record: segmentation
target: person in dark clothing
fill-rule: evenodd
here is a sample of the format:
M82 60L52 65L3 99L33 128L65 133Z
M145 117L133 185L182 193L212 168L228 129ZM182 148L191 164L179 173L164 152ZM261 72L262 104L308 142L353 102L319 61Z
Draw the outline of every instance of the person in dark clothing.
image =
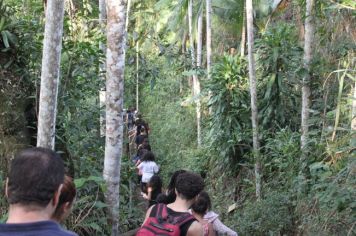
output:
M136 137L135 142L137 146L137 147L142 144L144 140L148 138L146 131L144 128L142 128L139 135L137 136Z
M137 118L135 120L136 129L136 133L137 137L139 135L142 128L144 128L146 130L147 134L147 137L149 132L149 127L147 122L146 122L142 119L142 115L138 113L137 116Z
M53 150L37 147L24 150L16 155L15 159L12 160L9 174L6 185L6 193L7 199L10 205L9 208L8 218L5 224L0 224L0 236L24 236L28 235L45 236L72 236L77 234L72 233L61 228L59 224L51 220L51 218L58 204L64 179L64 165L62 160Z
M135 116L134 113L135 109L133 108L131 108L127 110L127 118L128 130L132 130L134 127L135 120L133 119L135 119L134 116Z
M157 203L156 199L158 195L162 192L162 182L161 178L157 175L153 175L147 184L147 194L143 194L143 197L149 201L148 208Z
M190 172L184 172L186 173L179 174L176 180L175 186L175 190L177 194L174 202L167 205L168 216L176 217L189 214L189 209L194 202L196 197L204 188L204 183L202 178L198 175L194 173ZM188 236L203 235L203 229L201 225L195 218L186 222L180 226L180 236ZM157 208L158 204L148 209L143 226L148 219L156 216Z

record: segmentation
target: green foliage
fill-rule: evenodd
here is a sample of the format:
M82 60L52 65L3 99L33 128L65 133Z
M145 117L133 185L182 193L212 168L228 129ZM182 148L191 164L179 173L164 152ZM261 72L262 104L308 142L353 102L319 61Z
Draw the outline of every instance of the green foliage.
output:
M235 214L235 218L236 226L238 229L239 234L244 235L293 235L293 210L292 203L290 199L290 195L285 192L276 191L274 192L273 191L265 195L263 199L259 202L251 201L245 203L242 209L238 209L238 213Z
M299 142L300 80L306 72L303 68L301 42L297 30L299 10L291 9L269 16L273 10L272 1L255 1L256 47L259 119L261 126L261 158L263 165L263 199L256 203L251 138L250 103L247 64L243 57L220 55L228 48L238 46L242 23L243 1L213 1L213 46L214 55L212 80L204 81L205 70L191 69L190 55L183 52L187 42L183 42L187 0L162 1L134 1L131 8L125 77L125 107L131 107L135 105L136 72L139 74L139 107L151 129L150 141L166 183L172 172L178 169L188 169L206 175L207 188L212 198L214 207L223 221L243 235L355 235L355 170L353 134L350 130L352 91L354 84L354 43L352 27L354 22L354 5L349 1L317 1L316 8L315 55L312 65L312 101L309 138L310 146L308 162L307 191L297 196L296 191L300 166L300 146ZM105 59L98 42L106 42L97 24L98 6L95 0L76 1L66 5L61 70L61 77L57 121L56 148L65 160L70 174L74 175L78 190L77 202L65 226L82 235L109 235L107 206L104 202L105 185L101 177L104 153L104 138L100 136L99 118L100 112L98 92L105 86L99 75L99 64ZM10 160L15 152L33 141L34 130L28 129L36 126L36 102L39 85L44 22L43 4L39 1L27 0L22 3L12 0L5 0L8 7L0 0L0 102L0 182L4 181ZM136 196L135 173L128 156L124 156L122 162L120 192L120 231L124 232L142 224L145 208ZM199 97L203 102L203 118L202 122L204 142L201 148L197 149L194 98L191 93L191 77L195 72L202 77L203 92ZM0 221L7 218L5 198L0 198ZM338 104L340 109L336 138L331 140ZM133 45L139 41L139 70L136 71L136 50ZM238 206L232 214L226 212L231 203ZM202 8L204 1L195 3L194 13ZM344 85L340 87L339 78L346 73ZM205 105L204 101L209 90L211 95ZM213 112L208 115L208 107Z
M262 126L266 129L274 129L280 127L284 127L287 125L295 130L300 124L299 117L293 114L298 114L299 106L299 99L297 86L299 79L295 72L301 66L300 62L302 58L302 50L298 45L296 31L294 26L287 24L280 25L271 27L256 40L257 62L259 76L261 76L260 84L261 96L260 109L259 114Z
M11 15L10 8L5 4L4 0L0 0L0 35L1 35L0 39L0 43L1 47L0 48L2 52L5 52L11 49L11 46L13 46L17 44L17 37L12 33L10 28L12 28L11 23L12 22L10 17Z
M289 128L285 128L280 130L273 134L268 135L268 137L262 151L263 155L264 176L266 180L265 188L269 189L267 190L278 188L287 189L293 187L295 182L295 178L298 174L299 167L300 145L300 134L296 132L292 132Z
M219 156L225 157L219 161L219 165L225 166L231 161L235 162L241 159L246 152L250 150L251 136L250 111L249 91L247 81L247 64L244 59L236 56L224 56L221 60L216 62L212 74L212 80L206 85L206 89L211 92L211 97L209 98L208 105L212 110L211 118L209 122L208 135L209 144L218 150Z
M298 211L301 215L301 227L306 234L311 235L316 233L332 235L351 235L355 234L354 223L356 219L355 213L356 207L354 199L356 194L355 187L355 158L350 155L345 155L343 161L345 166L341 169L322 163L316 163L310 166L313 184L311 191L307 199L305 199L304 204L299 205Z

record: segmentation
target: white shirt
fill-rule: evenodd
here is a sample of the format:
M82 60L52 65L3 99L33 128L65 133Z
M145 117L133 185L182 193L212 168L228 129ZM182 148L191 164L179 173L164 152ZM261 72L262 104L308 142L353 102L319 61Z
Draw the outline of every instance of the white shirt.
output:
M159 169L158 165L153 161L144 161L137 166L140 171L141 171L142 175L142 180L140 180L144 183L148 183L152 176L156 173L158 173Z

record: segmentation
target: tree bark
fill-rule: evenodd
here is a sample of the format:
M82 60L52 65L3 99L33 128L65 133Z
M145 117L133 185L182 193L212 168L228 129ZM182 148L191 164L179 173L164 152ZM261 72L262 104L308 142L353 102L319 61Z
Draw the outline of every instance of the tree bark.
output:
M126 19L125 28L126 32L128 32L129 18L130 14L129 16L131 8L131 4L132 0L126 0L128 1L127 4Z
M355 147L356 145L356 80L353 89L353 98L352 102L351 121L351 136L350 143L351 147Z
M212 8L211 4L211 0L206 0L206 42L207 60L207 76L208 80L211 79L211 74L212 56L212 37L211 20Z
M341 104L342 93L344 85L344 79L346 74L346 70L340 78L339 73L338 71L339 83L339 89L337 99L337 105L336 109L335 120L334 127L331 140L332 142L335 140L336 136L336 134L339 123L340 118Z
M195 52L194 42L193 35L192 30L193 32L193 0L189 0L188 3L188 20L189 36L191 55L191 57L193 69L196 67Z
M56 123L57 101L59 80L60 62L62 43L64 8L64 0L49 0L46 10L46 18L43 53L42 61L41 82L40 94L38 123L37 146L54 149L55 143L55 127Z
M200 122L201 118L200 107L200 102L198 98L196 97L199 95L200 91L200 84L198 76L194 73L193 76L193 96L195 97L196 103L196 108L197 136L197 143L200 148L201 144L201 127ZM191 51L192 65L193 71L197 66L195 55L194 40L192 31L193 31L193 0L189 0L188 5L188 17L189 35L190 45ZM198 23L198 27L202 28L202 16L200 13L198 21L199 22L200 20L200 24ZM200 37L201 39L201 33L203 32L198 32L198 38ZM200 41L200 45L198 45L201 49L201 43ZM201 56L201 51L199 53ZM201 58L200 61L201 63Z
M119 235L119 195L120 173L123 142L123 102L124 80L125 56L126 34L125 30L126 12L126 0L107 0L107 48L106 57L107 61L106 78L106 132L105 155L103 176L107 185L107 189L105 196L110 214L110 220L112 224L112 236Z
M244 7L243 18L243 23L241 35L240 51L240 55L242 58L245 54L246 35L246 3Z
M356 81L353 89L354 89L353 97L352 106L352 114L351 127L351 131L354 132L356 131Z
M136 111L139 111L139 43L137 40L136 45Z
M100 135L101 137L105 136L105 103L106 93L105 88L100 88L99 92L99 96L100 116ZM106 33L105 26L106 28L106 21L107 17L106 8L106 0L99 0L99 22L101 31L104 36ZM105 81L105 73L106 63L104 60L99 66L99 79ZM104 55L106 51L106 47L103 42L99 42L99 48Z
M194 46L193 29L193 0L189 0L188 5L188 20L189 36L190 52L192 59L192 65L193 71L196 67L195 50ZM200 109L200 104L196 102L197 123L197 142L199 147L201 144L201 138L200 119L200 112L198 112ZM197 75L193 73L193 96L196 97L200 92L200 83Z
M250 84L251 106L252 115L251 115L253 134L253 148L255 159L255 167L256 189L256 196L259 201L261 198L261 190L262 186L261 179L261 166L259 149L260 147L258 135L258 119L257 96L256 84L255 67L255 62L253 52L254 43L253 14L253 9L252 0L246 0L246 12L247 20L248 52L249 74Z
M304 173L306 166L308 134L309 111L310 107L310 93L311 95L310 86L310 65L312 58L312 46L314 34L313 20L312 9L313 11L314 0L307 0L306 3L305 33L304 48L304 67L307 72L302 81L302 100L301 123L301 173Z
M196 109L197 129L197 139L198 147L202 146L201 145L201 110L200 91L201 93L200 81L198 75L195 76L194 90L196 105ZM197 36L197 68L199 69L201 68L202 60L202 50L203 22L203 12L200 12L198 16L198 24L197 31L198 29Z

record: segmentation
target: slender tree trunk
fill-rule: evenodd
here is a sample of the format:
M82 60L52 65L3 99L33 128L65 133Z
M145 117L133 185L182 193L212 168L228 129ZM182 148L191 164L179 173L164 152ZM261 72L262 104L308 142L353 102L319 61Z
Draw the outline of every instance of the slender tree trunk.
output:
M200 68L201 68L202 60L202 45L203 27L203 12L200 12L198 16L197 27L197 61L196 59L197 67Z
M193 0L189 0L188 5L188 20L189 36L190 52L192 59L192 68L194 69L196 68L195 51L194 45L193 30ZM196 108L197 114L197 142L199 147L201 144L201 137L200 132L201 134L200 125L200 114L198 114L198 110L200 110L200 107L198 107L198 103ZM194 97L198 95L197 93L200 88L200 85L198 77L195 73L193 76L193 95Z
M195 55L194 40L192 30L193 32L193 0L189 0L188 5L188 17L189 35L192 63L192 68L195 69L197 65ZM198 146L201 146L201 131L200 122L201 118L200 109L200 101L196 103L196 109L197 117L196 115L197 123L197 142ZM200 83L197 75L195 73L193 76L193 96L195 97L199 95L200 91ZM200 33L198 33L198 37L202 37ZM200 13L199 18L202 19L201 15ZM202 23L200 23L200 27L202 28ZM195 98L197 102L199 99ZM201 56L201 51L200 54Z
M188 20L189 36L191 56L192 63L193 69L196 67L195 52L194 42L193 35L193 0L189 0L188 3Z
M128 31L129 19L131 7L131 4L132 0L126 0L128 1L127 4L126 20L125 29L127 33Z
M212 8L211 4L212 4L211 0L206 0L206 42L207 62L207 79L209 80L211 79L211 75L212 57L212 31L211 24ZM212 95L211 91L209 91L208 94L208 99L210 99ZM209 115L213 114L212 113L212 107L209 107Z
M136 111L139 111L139 43L137 40L136 45Z
M355 132L356 130L356 81L353 89L354 89L353 97L352 106L352 114L351 127L351 131Z
M38 123L37 146L54 149L55 143L55 133L57 102L59 80L60 62L62 43L63 22L64 10L64 1L60 0L49 0L46 12L46 18L44 42L42 62L41 83L40 94Z
M354 85L353 92L352 108L351 115L351 130L352 134L350 142L350 146L352 147L356 147L356 80Z
M119 192L120 176L121 160L123 144L123 102L124 80L125 56L126 34L125 30L126 12L126 0L107 0L107 52L106 56L107 60L106 79L106 132L105 155L103 176L107 185L107 190L105 194L106 200L110 214L110 220L112 224L112 235L115 236L119 235Z
M259 149L260 147L258 135L258 120L257 97L256 83L255 68L255 62L253 53L254 41L253 17L253 9L252 0L246 0L246 14L247 18L248 48L249 75L250 81L251 106L252 115L251 115L253 134L253 147L255 158L255 167L256 189L256 196L259 201L261 198L261 190L262 186L261 179L261 165Z
M211 0L206 0L206 42L207 60L207 78L210 79L211 79L211 74L212 56L212 38L211 19L212 11Z
M100 136L105 136L105 101L106 93L105 88L100 88L99 92L99 96L100 116ZM106 10L106 0L99 0L99 18L100 28L103 35L107 34L106 33L106 29L105 31L106 25L106 21L107 17ZM105 81L105 73L106 63L104 60L99 66L99 79L103 81ZM103 54L105 54L106 50L106 46L103 42L99 42L99 47Z
M201 109L200 92L201 90L200 85L200 81L198 76L195 76L195 80L194 93L196 97L196 107L197 127L197 139L198 145L200 148L201 144ZM199 69L201 68L202 60L202 51L203 21L203 12L200 12L198 16L198 25L197 30L198 28L197 37L197 68Z
M245 54L246 35L246 3L244 6L243 19L243 23L241 35L240 50L240 54L242 58Z
M338 71L339 83L339 88L337 100L337 104L335 118L334 128L333 131L331 141L334 141L336 137L336 133L339 123L340 117L341 103L342 93L344 85L344 79L346 75L346 69L341 78Z
M310 88L310 65L312 58L312 48L314 33L313 20L312 9L313 11L314 0L306 0L306 7L305 30L304 53L304 67L307 72L303 79L302 84L302 100L301 123L301 173L300 177L302 178L303 183L305 178L304 173L306 169L307 148L308 138L308 124L309 120L310 98L311 93Z

